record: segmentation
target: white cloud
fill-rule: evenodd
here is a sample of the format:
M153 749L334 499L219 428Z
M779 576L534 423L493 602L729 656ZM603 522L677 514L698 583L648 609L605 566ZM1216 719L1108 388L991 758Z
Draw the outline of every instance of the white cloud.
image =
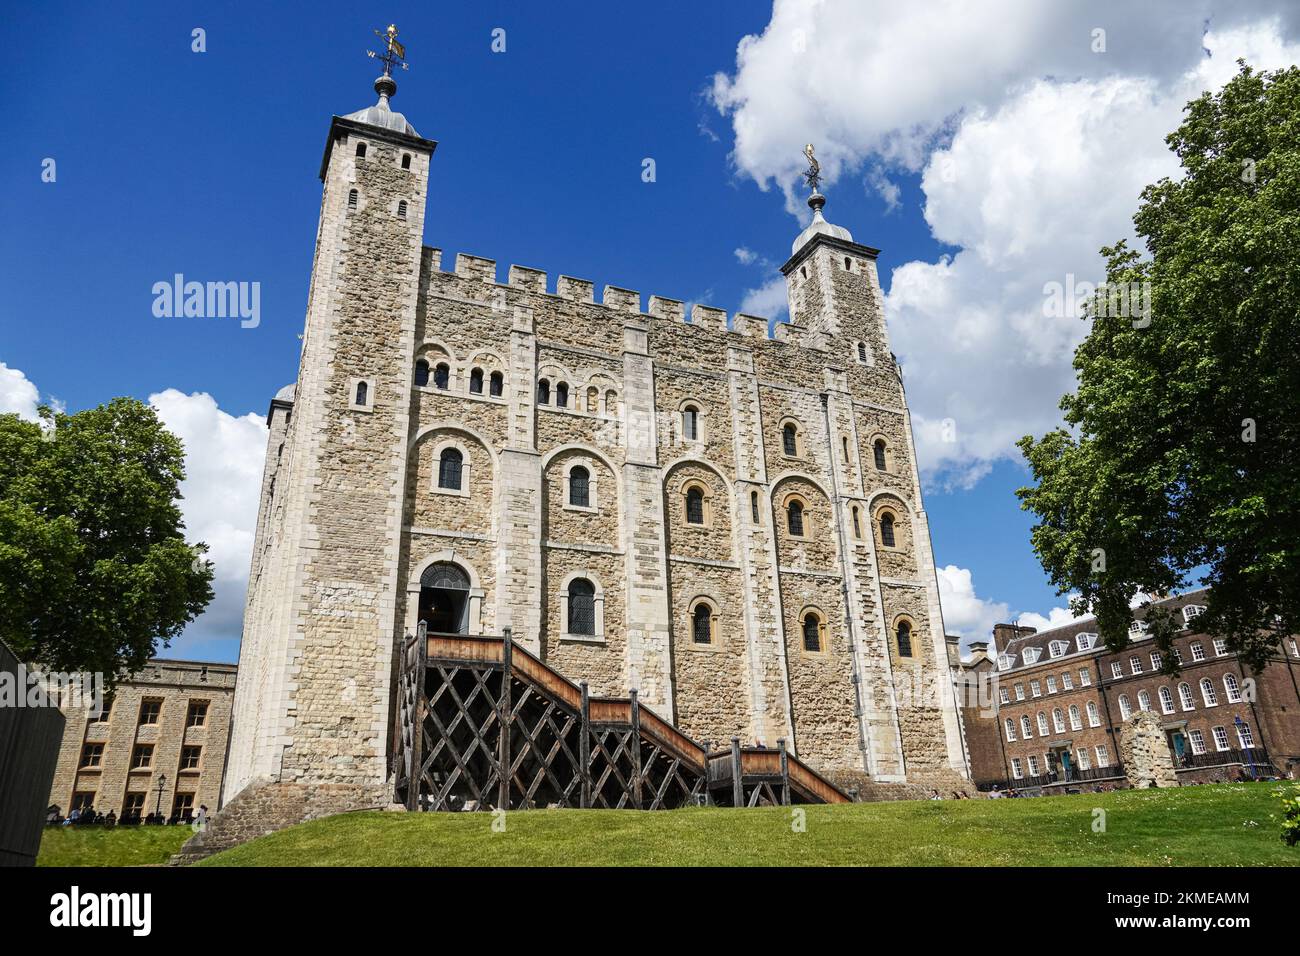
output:
M948 633L962 636L967 643L974 640L990 640L993 624L1009 621L1010 607L1005 603L979 597L976 593L970 570L952 565L937 569L937 573L944 624Z
M945 627L948 633L961 636L966 647L973 641L991 641L993 625L997 623L1016 623L1042 630L1068 624L1077 619L1067 607L1054 607L1045 615L1027 611L1013 612L1009 604L981 597L977 594L970 570L952 565L937 569L937 575Z
M737 311L754 316L771 319L778 319L788 311L788 293L784 276L779 275L760 286L746 290L742 297L741 303Z
M736 258L741 264L748 265L753 263L760 258L758 254L749 248L741 246L735 249L734 254Z
M1022 626L1034 627L1038 632L1070 624L1080 619L1067 607L1058 607L1051 608L1046 616L1031 612L1023 612L1019 615L1017 623Z
M1064 5L995 0L974 12L961 3L899 5L838 0L777 0L767 30L740 43L735 75L714 77L712 100L733 121L735 166L763 186L783 189L791 213L804 215L791 190L802 165L801 144L814 141L828 181L862 167L869 187L891 167L921 171L925 219L935 238L960 250L935 262L912 261L893 270L886 307L892 344L904 367L921 465L928 478L968 488L1000 458L1020 459L1014 440L1059 424L1058 398L1073 387L1072 353L1087 328L1076 316L1044 316L1044 283L1101 279L1099 247L1130 235L1141 187L1179 169L1162 139L1178 124L1186 100L1228 81L1241 55L1258 68L1277 68L1300 60L1293 37L1300 7L1266 0L1238 5L1199 0ZM1106 53L1092 53L1092 30L1106 29ZM775 299L775 288L763 287L748 295Z
M164 424L183 441L186 457L186 477L180 488L187 541L204 541L209 547L207 559L213 562L214 598L205 611L166 652L171 656L183 656L187 642L236 641L240 635L267 438L265 418L252 413L236 417L220 409L214 399L206 393L187 394L171 388L148 397Z
M0 414L17 413L19 417L29 421L38 420L37 410L39 391L21 370L10 367L0 361Z

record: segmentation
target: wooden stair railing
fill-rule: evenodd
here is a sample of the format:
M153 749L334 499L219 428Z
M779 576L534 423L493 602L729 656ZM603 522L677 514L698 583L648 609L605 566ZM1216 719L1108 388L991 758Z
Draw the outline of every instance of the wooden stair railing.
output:
M710 751L638 701L635 690L629 698L596 697L505 635L426 634L423 624L415 637L408 637L401 656L393 778L400 798L410 809L456 809L472 801L476 807L533 806L539 798L560 806L658 809L714 801L753 807L762 802L850 802L844 793L780 746L776 749L740 746L735 737L729 751Z

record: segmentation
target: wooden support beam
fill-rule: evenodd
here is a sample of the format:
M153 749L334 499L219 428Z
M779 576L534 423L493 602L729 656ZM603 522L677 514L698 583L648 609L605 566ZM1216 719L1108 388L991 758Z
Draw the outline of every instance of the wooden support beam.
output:
M789 806L791 802L788 756L786 748L786 743L784 739L778 739L778 745L780 756L780 769L782 781L781 800L782 805Z
M731 741L731 753L733 796L733 807L740 808L745 806L743 787L741 752L739 738L732 736Z
M512 764L510 741L511 734L512 660L512 630L506 627L503 631L503 648L502 685L498 701L499 714L498 743L498 757L500 772L498 791L498 809L508 810L510 806L511 768Z
M421 809L420 794L423 781L423 725L427 706L426 668L428 647L427 634L427 622L421 621L417 624L414 673L410 678L416 683L411 717L410 736L411 758L407 784L407 810L417 811Z
M590 808L592 804L592 777L590 763L590 699L588 682L584 681L580 683L581 698L580 713L579 761L580 763L581 789L580 808Z
M702 745L704 756L703 785L704 801L705 806L709 806L713 805L711 790L709 786L710 742L706 740Z
M630 710L632 730L631 742L632 746L633 786L632 796L637 809L644 809L642 779L642 756L638 691L634 687L630 692Z

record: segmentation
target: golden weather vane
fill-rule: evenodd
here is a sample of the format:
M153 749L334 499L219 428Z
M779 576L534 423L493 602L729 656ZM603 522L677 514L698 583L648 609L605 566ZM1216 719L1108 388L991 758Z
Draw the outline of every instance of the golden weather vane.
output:
M384 65L384 76L390 76L393 65L399 65L402 70L408 69L408 65L405 61L405 49L403 44L396 39L398 32L395 25L390 24L385 32L375 29L374 33L387 43L384 52L380 53L370 50L366 51L369 57L379 59Z
M820 164L815 157L813 144L808 144L804 147L803 154L810 164L807 171L803 174L814 194L818 193L818 189L821 179L820 173L821 169Z

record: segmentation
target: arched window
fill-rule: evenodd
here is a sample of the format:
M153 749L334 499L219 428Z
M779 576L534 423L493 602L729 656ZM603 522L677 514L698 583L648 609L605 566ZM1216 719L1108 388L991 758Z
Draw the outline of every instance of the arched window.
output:
M1037 715L1037 725L1039 736L1048 736L1050 732L1049 724L1046 714L1040 710Z
M786 456L791 457L797 456L798 450L798 439L796 426L792 423L786 423L783 428L782 433L783 451Z
M1009 717L1004 720L1005 735L1008 742L1016 742L1015 726L1014 721Z
M868 361L866 344L860 341L857 345L858 358L860 362L865 363Z
M1169 688L1161 686L1158 693L1163 714L1172 714L1175 710L1173 695Z
M591 581L583 578L577 578L570 583L568 591L568 620L567 634L592 635L596 634L595 621L595 588Z
M608 416L614 416L617 412L617 393L613 390L608 390L605 396L605 414Z
M1131 717L1132 711L1131 704L1127 695L1121 695L1118 701L1122 720L1126 721Z
M430 368L427 361L421 359L416 362L414 382L415 386L428 386L430 375Z
M587 389L587 400L586 411L591 414L596 414L599 409L599 392L596 387L592 386Z
M355 153L356 157L361 158L365 158L367 151L367 144L363 142L358 142Z
M850 257L844 257L844 266L845 270L851 271L852 266Z
M881 514L880 521L881 542L886 547L895 547L895 524L894 517L891 512L886 511Z
M1086 709L1088 721L1090 727L1096 727L1100 725L1100 721L1099 712L1096 703L1089 700L1086 704Z
M805 534L804 517L804 508L802 503L797 500L791 500L787 506L788 524L788 533L793 536L801 537Z
M760 513L759 496L758 492L751 492L751 515L752 523L756 525L761 523Z
M358 206L358 190L352 189L349 191L347 204L349 211L355 211Z
M411 155L408 153L403 153L402 159L401 168L408 171L411 167Z
M1229 702L1237 703L1242 701L1242 697L1239 683L1235 675L1226 672L1223 679L1225 689L1227 696Z
M569 386L566 382L561 382L556 385L556 403L557 407L567 407L568 403Z
M698 439L698 419L699 411L694 405L687 405L682 412L682 416L683 436L685 440L694 441Z
M407 203L404 199L398 202L397 213L398 218L403 219L407 219Z
M1211 680L1207 678L1203 678L1200 682L1200 686L1205 706L1210 707L1217 706L1218 703L1216 690Z
M705 523L704 494L702 487L692 485L685 491L686 521L690 524L702 525Z
M368 382L362 381L356 384L354 405L365 406L368 402Z
M1179 693L1180 703L1183 710L1194 710L1194 698L1190 686L1186 683L1179 684Z
M546 379L539 379L537 389L537 404L542 405L547 405L550 401L550 382Z
M434 370L434 383L437 388L441 390L449 389L450 369L446 363L439 363Z
M898 652L900 657L913 657L911 625L906 621L900 621L897 626L896 633Z
M1139 692L1138 697L1138 706L1141 711L1151 711L1151 703L1149 693L1144 689Z
M804 649L809 652L818 653L823 650L823 644L822 623L818 614L809 610L805 615L802 624Z
M712 608L702 600L696 606L692 615L692 632L693 642L697 644L712 644Z
M484 374L483 369L475 367L471 372L469 386L470 393L475 394L482 394Z
M887 467L886 456L886 445L883 439L877 439L873 447L875 468L880 471L884 471Z
M853 526L853 533L855 538L861 538L860 513L858 506L854 505L851 510Z
M1032 727L1030 719L1028 715L1021 715L1021 734L1024 739L1032 739L1033 735ZM1043 720L1044 726L1046 721L1044 716Z
M1053 725L1056 733L1061 733L1065 732L1066 728L1063 711L1059 708L1054 708L1052 715Z
M503 385L504 381L503 374L499 371L495 371L491 373L489 384L489 393L491 397L501 397L503 394Z
M1082 726L1081 715L1078 706L1071 704L1068 711L1070 724L1072 730L1081 730Z
M590 475L587 469L581 466L576 466L569 473L569 482L570 488L569 501L570 505L581 507L590 507Z
M461 490L462 482L463 457L461 452L454 448L446 448L441 453L439 465L438 487L443 489L456 490Z

